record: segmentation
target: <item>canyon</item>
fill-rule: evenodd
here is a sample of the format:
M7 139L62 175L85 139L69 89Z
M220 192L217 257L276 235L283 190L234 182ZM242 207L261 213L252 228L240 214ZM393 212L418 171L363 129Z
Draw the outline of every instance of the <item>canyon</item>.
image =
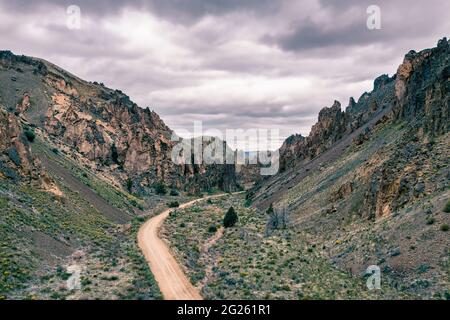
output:
M339 101L321 110L308 136L295 134L287 138L279 150L280 172L271 176L259 176L259 165L177 164L170 158L176 143L172 138L174 133L152 109L140 107L121 91L108 88L101 83L85 81L45 60L0 51L0 299L158 299L164 297L138 245L138 229L149 219L155 219L162 213L166 220L153 236L165 239L173 259L205 299L348 299L352 298L385 299L413 298L448 299L449 215L450 43L443 37L434 48L408 52L394 76L383 75L375 79L372 91L363 93L358 100L351 97L344 111ZM366 268L370 265L381 266L383 280L381 292L369 292L364 286ZM232 205L240 218L235 226L212 233L220 224L224 214ZM80 289L67 288L68 266L80 271ZM193 203L202 197L206 200L191 206L180 205L171 211L166 208L172 204ZM213 137L201 142L203 149L215 141Z

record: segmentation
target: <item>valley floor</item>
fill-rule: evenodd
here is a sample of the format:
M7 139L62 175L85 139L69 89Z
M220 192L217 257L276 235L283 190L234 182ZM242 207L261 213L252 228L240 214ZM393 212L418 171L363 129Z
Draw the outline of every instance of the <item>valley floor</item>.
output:
M234 195L224 198L212 199L172 212L164 223L161 234L166 240L192 282L205 299L414 299L423 297L410 291L405 291L382 270L381 290L368 290L366 283L365 269L361 269L357 273L342 269L333 258L333 252L342 247L342 240L320 242L318 238L302 229L294 227L278 230L268 234L266 228L267 218L266 214L249 207L243 195ZM224 214L230 206L234 207L239 217L239 221L235 227L225 229L221 227Z

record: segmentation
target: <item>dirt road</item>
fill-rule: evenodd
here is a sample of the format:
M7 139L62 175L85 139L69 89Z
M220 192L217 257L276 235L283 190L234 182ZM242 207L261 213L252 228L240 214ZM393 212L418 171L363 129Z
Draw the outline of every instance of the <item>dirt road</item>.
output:
M158 231L164 220L169 216L170 212L177 209L168 209L144 223L138 233L138 243L147 261L163 295L164 299L169 300L203 300L197 289L192 285L184 273L181 267L175 259L166 243L158 237ZM192 205L198 202L227 195L228 194L221 194L197 199L183 204L178 208L184 208Z

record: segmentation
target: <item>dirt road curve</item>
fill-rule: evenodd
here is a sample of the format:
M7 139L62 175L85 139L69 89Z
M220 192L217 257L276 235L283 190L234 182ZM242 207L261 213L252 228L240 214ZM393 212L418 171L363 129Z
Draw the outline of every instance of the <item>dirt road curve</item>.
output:
M181 267L175 259L166 243L158 237L158 231L164 220L173 209L169 209L148 220L140 229L138 233L138 243L147 261L163 295L164 299L169 300L203 300L197 289L192 285L184 273ZM220 197L227 194L221 194L194 200L183 204L178 208L185 208L205 199Z

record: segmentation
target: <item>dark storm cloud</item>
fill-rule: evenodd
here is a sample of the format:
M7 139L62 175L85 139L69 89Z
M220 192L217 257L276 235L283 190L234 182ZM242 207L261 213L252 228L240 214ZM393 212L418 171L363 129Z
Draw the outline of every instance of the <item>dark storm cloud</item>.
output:
M293 31L286 35L282 35L274 38L269 37L265 38L269 43L276 43L286 50L294 50L323 49L329 47L343 47L358 44L356 45L372 44L381 41L383 38L382 32L375 33L365 27L365 19L361 19L344 28L337 28L329 30L324 30L320 25L309 20L296 27ZM364 18L363 14L360 16Z
M320 0L321 10L326 18L314 20L314 16L309 16L294 22L286 29L275 35L266 35L261 39L270 44L275 44L284 50L296 51L300 52L316 49L327 54L339 54L339 52L333 52L326 49L344 49L354 46L361 46L379 44L386 46L395 45L395 41L401 40L412 39L428 35L436 30L440 23L445 23L449 21L448 5L438 0L429 0L425 6L423 2L406 0L394 1L381 0L377 1L367 0L346 0L342 1ZM380 7L382 28L376 31L367 29L367 20L369 16L367 9L371 4Z
M78 5L85 13L98 16L99 15L103 16L117 13L126 8L146 10L178 23L191 23L206 15L215 15L220 16L235 11L246 11L256 13L266 13L276 9L279 5L278 1L266 0L190 0L124 0L98 0L94 1L90 0L43 0L39 1L19 0L7 2L5 7L9 10L25 12L34 10L45 5L52 5L65 8L71 5Z

